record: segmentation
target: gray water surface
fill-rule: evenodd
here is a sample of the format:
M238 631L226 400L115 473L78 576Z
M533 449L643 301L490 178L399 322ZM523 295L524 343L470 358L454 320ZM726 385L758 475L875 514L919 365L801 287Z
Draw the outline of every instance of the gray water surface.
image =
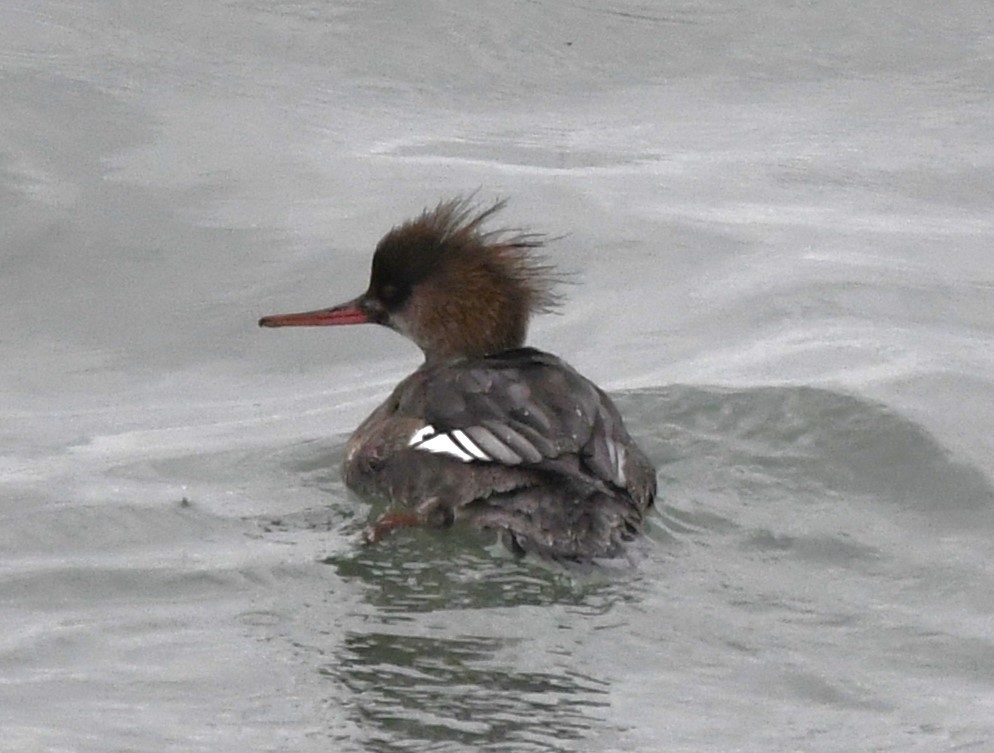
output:
M0 751L913 751L994 750L994 260L993 20L985 3L822 4L641 2L465 4L364 2L64 3L41 0L0 6L0 295L6 323L0 343ZM338 468L346 435L420 359L415 348L383 328L259 331L260 315L336 304L365 288L372 247L392 225L443 199L476 191L482 201L509 196L504 222L550 234L549 258L572 275L561 314L536 320L530 343L557 353L615 394L632 431L658 465L661 496L646 536L623 561L582 572L519 559L468 530L404 532L370 549L356 535L378 510L344 490Z

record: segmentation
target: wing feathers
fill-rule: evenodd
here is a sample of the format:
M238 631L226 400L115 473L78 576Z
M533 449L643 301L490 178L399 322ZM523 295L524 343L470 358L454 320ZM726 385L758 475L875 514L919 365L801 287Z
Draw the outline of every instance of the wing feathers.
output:
M490 461L492 458L488 455L462 430L457 429L450 433L455 442L472 455L474 459L481 461Z
M487 426L479 425L466 428L466 432L492 460L509 465L519 465L522 461L522 456L517 453L498 437Z
M441 454L449 455L458 459L464 462L469 462L474 459L473 455L465 450L448 434L436 434L430 438L414 445L415 449Z
M492 420L484 420L480 422L483 427L489 430L512 452L528 463L538 463L543 457L542 453L521 434L507 424Z
M654 470L628 435L614 405L601 390L554 356L530 349L521 349L490 357L482 362L449 364L425 371L423 389L410 392L409 414L429 422L410 437L409 446L414 450L444 455L462 462L531 467L560 475L574 483L637 490L651 499L654 488Z

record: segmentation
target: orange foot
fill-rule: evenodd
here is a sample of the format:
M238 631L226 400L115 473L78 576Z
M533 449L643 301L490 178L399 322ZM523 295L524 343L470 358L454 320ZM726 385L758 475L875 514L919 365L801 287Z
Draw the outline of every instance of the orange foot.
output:
M391 511L383 514L377 521L363 529L361 540L364 545L371 545L377 543L398 528L408 528L422 526L425 522L422 515L412 511Z

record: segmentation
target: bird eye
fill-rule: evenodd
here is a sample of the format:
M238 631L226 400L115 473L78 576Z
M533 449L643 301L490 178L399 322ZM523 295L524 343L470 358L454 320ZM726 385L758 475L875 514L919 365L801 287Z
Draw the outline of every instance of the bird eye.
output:
M397 299L399 294L399 290L397 286L392 284L386 284L380 290L380 295L381 299L387 302L391 302Z

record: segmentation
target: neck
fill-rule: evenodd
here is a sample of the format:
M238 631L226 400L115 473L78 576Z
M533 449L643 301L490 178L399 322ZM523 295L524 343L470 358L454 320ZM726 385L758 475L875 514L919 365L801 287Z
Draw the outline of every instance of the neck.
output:
M477 347L466 347L457 349L441 347L422 348L426 366L438 366L476 358L482 358L524 346L524 341L508 341L488 347L481 345Z

